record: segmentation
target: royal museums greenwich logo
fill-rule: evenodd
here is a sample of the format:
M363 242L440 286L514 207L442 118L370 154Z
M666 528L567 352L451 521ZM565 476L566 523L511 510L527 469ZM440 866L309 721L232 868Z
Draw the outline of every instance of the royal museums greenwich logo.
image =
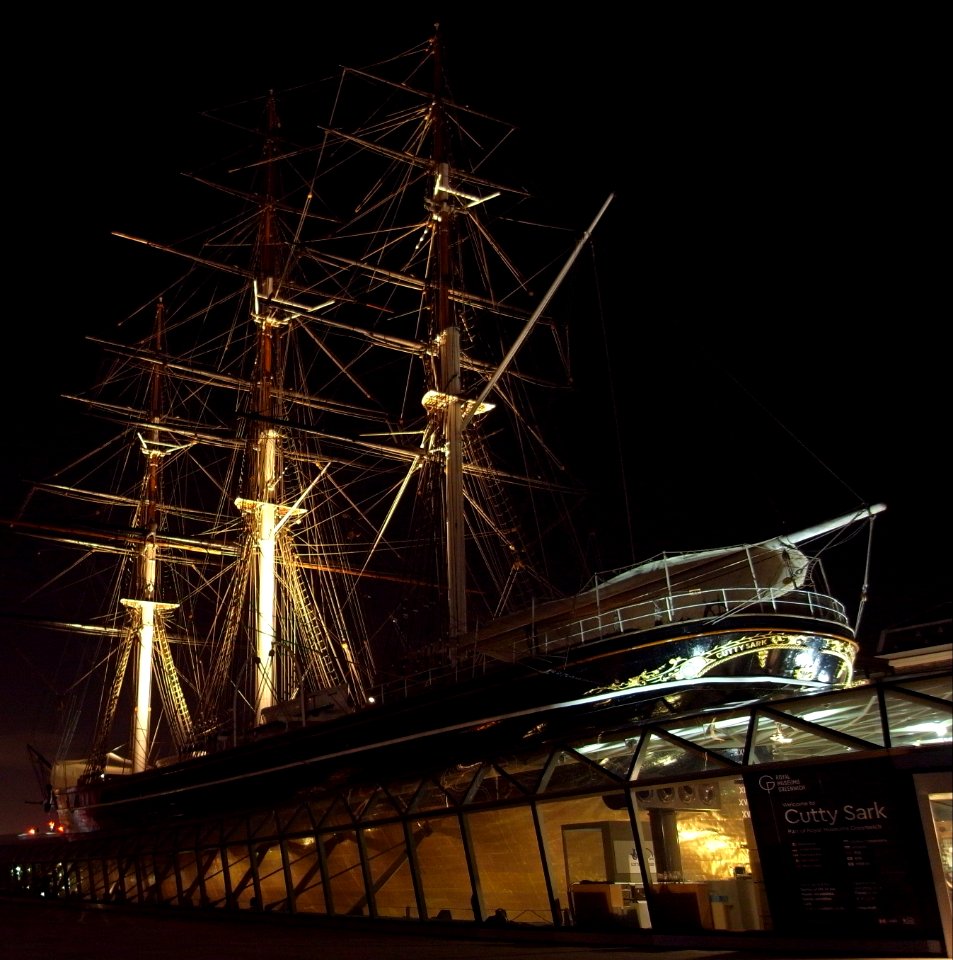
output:
M785 773L780 773L772 775L764 775L759 778L758 783L760 789L769 794L774 792L783 793L791 793L802 792L808 789L806 785L798 778Z
M833 830L882 830L885 822L889 820L889 805L882 799L868 798L865 804L831 802L833 798L825 795L827 804L804 794L810 787L797 777L781 773L759 776L758 787L767 795L783 797L776 806L775 815L781 818L788 827L796 826L802 828L798 832L814 833ZM856 792L852 785L851 793Z

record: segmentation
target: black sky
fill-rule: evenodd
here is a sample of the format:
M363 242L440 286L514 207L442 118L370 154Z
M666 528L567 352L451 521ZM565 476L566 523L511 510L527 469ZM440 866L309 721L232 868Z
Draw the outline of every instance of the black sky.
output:
M932 38L938 26L912 15L816 12L814 16L704 8L620 17L608 5L572 18L481 7L441 18L425 5L399 12L301 13L271 6L266 14L235 20L232 6L203 7L207 20L196 24L193 9L172 4L117 17L100 13L40 24L27 33L36 70L7 78L16 135L7 139L10 204L4 398L6 446L0 515L10 517L31 479L45 472L76 432L57 396L88 382L93 357L82 338L110 333L139 296L154 290L110 230L149 236L162 231L200 140L201 110L333 73L338 63L365 65L420 43L443 21L452 91L460 101L515 122L530 165L522 182L554 200L562 221L584 227L611 190L618 195L597 234L607 343L614 376L581 373L585 411L616 409L607 431L572 423L603 509L592 517L593 564L604 569L667 550L702 548L787 533L876 501L889 505L877 524L863 637L869 650L884 627L949 616L950 526L947 506L948 298L939 294L942 112ZM0 621L6 668L0 682L0 833L20 829L35 793L24 747L46 729L42 655L14 628ZM29 570L3 534L4 598L10 607ZM619 474L599 466L624 454L625 492Z

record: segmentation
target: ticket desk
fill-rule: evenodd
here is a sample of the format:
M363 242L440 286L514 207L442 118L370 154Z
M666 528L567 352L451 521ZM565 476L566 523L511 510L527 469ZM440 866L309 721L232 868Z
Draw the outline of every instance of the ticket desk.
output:
M636 927L650 927L649 915L643 887L635 884L581 881L572 884L570 892L574 922L580 926L591 926L608 921L623 922Z
M620 922L642 928L693 930L742 930L763 929L765 925L759 907L756 885L749 875L722 880L699 882L661 883L652 886L651 920L644 888L640 885L624 883L580 882L572 884L570 892L574 922L581 926L590 926L608 922Z

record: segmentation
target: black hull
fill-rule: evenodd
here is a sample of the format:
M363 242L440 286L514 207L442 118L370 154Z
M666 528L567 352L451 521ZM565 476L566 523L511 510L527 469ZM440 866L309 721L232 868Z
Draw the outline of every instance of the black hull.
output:
M262 730L240 745L134 775L110 776L58 793L60 818L70 832L159 825L226 811L248 810L332 783L357 783L380 777L384 771L413 771L421 765L469 765L517 743L522 748L580 736L597 727L605 729L608 711L622 724L667 712L703 709L712 704L748 703L770 695L842 685L850 676L855 646L849 629L804 618L762 616L720 621L716 630L678 624L608 638L555 655L530 657L515 664L499 664L478 675L440 683L403 698L392 699L327 721L291 726L279 732ZM814 666L805 671L806 654Z

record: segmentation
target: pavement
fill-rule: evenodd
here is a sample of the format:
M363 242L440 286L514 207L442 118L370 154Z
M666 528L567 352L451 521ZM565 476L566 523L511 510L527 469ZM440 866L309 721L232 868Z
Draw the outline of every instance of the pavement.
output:
M729 939L723 948L683 943L632 944L624 933L605 934L520 928L488 930L472 927L391 926L380 921L336 921L328 918L246 914L184 913L170 908L160 910L0 897L0 956L5 960L106 960L128 957L132 960L310 960L869 960L935 960L937 953L820 950L813 943L809 949L775 943L766 948L754 943L741 949Z

